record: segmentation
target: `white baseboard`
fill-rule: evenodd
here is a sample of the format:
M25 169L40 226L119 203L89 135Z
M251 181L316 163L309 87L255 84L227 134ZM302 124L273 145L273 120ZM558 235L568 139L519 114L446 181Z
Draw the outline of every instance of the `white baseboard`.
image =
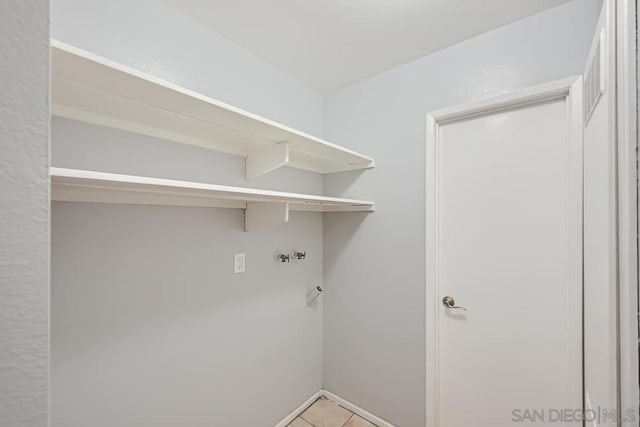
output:
M301 414L321 396L326 398L336 403L366 420L380 427L395 427L394 425L361 408L334 394L325 390L320 390L313 395L282 420L274 427L285 427Z
M285 427L289 424L299 415L303 412L322 395L322 391L318 391L298 407L275 426L276 427Z
M356 414L366 420L371 422L379 427L395 427L394 425L365 410L338 396L332 393L325 390L321 390L321 395L337 403L341 406Z

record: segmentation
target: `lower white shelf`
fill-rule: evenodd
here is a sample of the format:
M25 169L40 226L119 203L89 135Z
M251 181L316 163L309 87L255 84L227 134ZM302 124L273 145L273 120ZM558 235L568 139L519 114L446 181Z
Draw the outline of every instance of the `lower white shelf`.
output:
M214 207L247 209L247 229L288 221L288 210L299 211L328 212L373 212L375 202L349 199L328 197L192 182L61 168L52 167L50 170L52 190L51 195L53 201L131 204L202 207Z

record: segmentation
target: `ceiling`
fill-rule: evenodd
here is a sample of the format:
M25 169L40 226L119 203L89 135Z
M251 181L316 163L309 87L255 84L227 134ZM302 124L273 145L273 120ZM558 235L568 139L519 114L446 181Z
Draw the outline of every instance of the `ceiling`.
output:
M322 92L326 92L395 67L514 21L559 5L569 0L165 0L170 4L204 23L227 38Z

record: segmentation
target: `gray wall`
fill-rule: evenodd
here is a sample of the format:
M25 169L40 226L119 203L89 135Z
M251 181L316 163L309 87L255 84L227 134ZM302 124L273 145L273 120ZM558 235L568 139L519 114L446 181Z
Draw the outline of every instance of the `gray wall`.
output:
M427 112L480 97L562 78L582 72L601 2L597 0L577 0L560 7L498 29L429 56L330 94L325 100L325 132L327 139L374 156L377 167L373 173L347 173L326 177L324 183L326 193L355 196L376 201L376 213L364 219L326 216L324 222L324 249L325 267L323 382L326 389L400 426L424 426L425 411L425 117Z
M48 419L49 242L49 196L48 163L49 142L48 81L49 62L48 43L49 28L47 0L5 0L0 3L0 141L0 425L15 427L46 427Z
M146 426L261 427L274 425L320 388L321 338L321 305L308 308L305 304L306 289L321 279L321 215L298 213L286 227L265 232L244 233L241 210L61 203L53 204L52 385L52 427L141 427ZM311 258L303 263L279 264L272 259L275 249L290 249L296 247L308 250ZM247 272L236 276L232 272L232 253L246 252Z
M321 387L322 305L306 308L305 292L322 280L322 215L314 213L293 213L289 224L267 232L243 232L243 213L239 210L54 203L52 218L52 427L122 427L173 426L262 427L275 424ZM313 134L323 134L322 96L159 0L88 0L53 0L51 36ZM52 164L56 166L315 193L322 193L322 176L286 168L251 182L244 181L244 163L241 158L68 120L54 118L52 130ZM275 250L307 249L310 255L305 262L280 265L273 260ZM232 274L233 253L247 253L247 273Z

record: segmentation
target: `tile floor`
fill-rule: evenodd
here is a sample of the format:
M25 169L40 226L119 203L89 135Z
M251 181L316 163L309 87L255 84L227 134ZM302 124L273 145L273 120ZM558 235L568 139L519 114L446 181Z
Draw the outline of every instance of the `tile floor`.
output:
M375 425L333 402L323 397L317 400L299 416L292 422L287 427L376 427Z

